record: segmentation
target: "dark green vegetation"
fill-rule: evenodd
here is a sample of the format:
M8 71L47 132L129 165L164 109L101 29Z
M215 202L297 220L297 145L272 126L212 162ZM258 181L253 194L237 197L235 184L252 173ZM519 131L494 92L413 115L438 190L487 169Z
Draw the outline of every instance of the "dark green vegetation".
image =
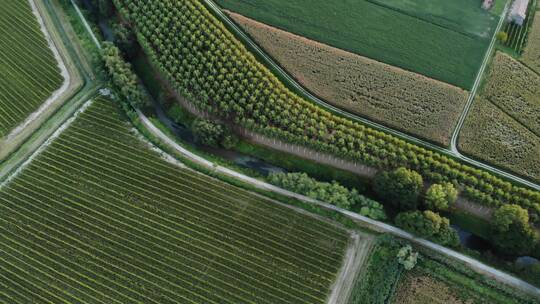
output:
M398 260L398 252L404 248L404 243L386 235L382 235L377 239L371 255L362 273L357 280L349 304L381 304L385 303L406 304L428 304L439 303L443 304L481 303L500 304L523 303L538 303L535 299L511 289L506 286L472 271L463 265L452 260L419 248L413 248L413 250L420 250L416 266L411 270L405 270Z
M471 0L451 1L438 0L434 1L421 0L413 1L383 0L368 1L364 0L354 1L297 0L286 1L278 0L217 0L222 7L262 22L326 44L428 76L467 89L471 87L498 20L495 16L480 9L480 4Z
M492 238L496 247L503 252L512 254L529 255L534 253L538 237L535 231L529 226L529 216L527 211L519 206L515 205L505 205L495 211L493 218Z
M464 152L477 158L511 170L519 174L534 180L540 180L540 164L539 160L540 150L540 76L522 63L503 53L498 52L493 61L487 80L480 94L475 101L462 129L459 140L460 149Z
M376 220L385 220L386 216L385 212L381 204L362 195L355 189L351 190L346 188L334 181L330 183L326 182L320 182L310 177L304 173L273 173L268 176L269 182L282 188L305 195L314 199L332 204L344 209L349 210L352 208L359 211L360 214Z
M57 62L47 42L36 18L32 11L29 1L23 0L4 0L0 12L0 134L0 138L4 137L14 128L21 123L33 112L56 90L61 86L63 79Z
M528 35L532 25L535 14L536 4L536 0L530 0L526 18L522 26L509 22L503 27L504 32L508 34L508 38L505 42L504 45L514 51L516 54L521 55L528 41ZM532 41L532 43L538 43L533 41Z
M424 202L425 207L430 210L445 211L455 203L457 199L458 193L453 184L449 183L444 183L442 184L434 184L430 186L425 195Z
M213 147L222 147L226 149L231 149L235 147L239 140L232 134L232 132L222 125L214 123L212 121L201 119L197 119L190 125L194 135L202 144Z
M460 185L464 194L478 202L493 206L498 206L512 201L525 207L535 213L540 212L540 193L514 185L488 173L462 164L442 155L419 147L365 126L334 115L297 96L290 91L249 53L241 43L197 0L137 2L130 0L114 1L124 17L133 23L138 34L138 39L152 63L178 93L188 98L200 109L214 114L229 122L273 138L277 138L379 168L393 168L404 166L417 170L425 179L433 182L452 181Z
M105 67L113 83L117 89L134 107L138 108L142 106L146 103L147 97L141 87L137 76L134 72L130 64L125 61L124 60L119 49L115 46L109 43L105 43L103 46L102 57Z
M423 180L421 175L414 171L403 167L401 167L391 172L381 172L375 177L374 184L374 189L378 196L385 202L392 205L398 210L413 210L417 209L420 194L423 189Z
M398 214L395 220L396 226L422 237L446 246L457 247L459 244L459 239L456 231L450 227L450 223L448 219L440 216L439 214L438 214L428 210L424 211L409 211Z
M374 248L373 247L371 256L364 266L362 273L359 277L352 292L349 304L382 304L387 302L394 292L395 286L404 270L397 258L398 253L401 246L396 240L386 234L377 238Z
M57 138L0 192L1 295L16 303L55 302L114 303L237 303L241 302L324 303L330 287L341 264L348 237L342 229L187 169L182 169L165 161L137 137L110 101L99 99L83 113Z

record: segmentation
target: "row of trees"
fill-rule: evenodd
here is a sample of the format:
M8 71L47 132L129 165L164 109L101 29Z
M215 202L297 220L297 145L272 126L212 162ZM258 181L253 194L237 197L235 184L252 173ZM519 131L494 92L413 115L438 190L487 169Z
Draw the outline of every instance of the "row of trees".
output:
M231 149L235 147L238 143L238 138L234 135L232 131L225 126L218 124L208 120L202 119L197 119L191 124L191 129L194 135L199 142L205 145L212 147L222 147L226 149Z
M114 85L123 97L135 108L139 108L146 104L148 96L142 88L140 84L137 76L134 72L130 64L124 60L120 51L116 46L111 43L107 42L102 45L102 58L107 71Z
M379 173L374 180L374 189L383 202L387 203L402 212L398 214L394 220L396 225L406 230L442 244L450 246L456 246L460 243L457 234L450 226L450 221L446 218L440 216L437 212L448 211L457 200L458 192L454 185L449 183L433 184L423 193L424 183L421 175L415 171L402 167L393 171ZM492 243L501 252L512 255L523 255L532 253L538 242L538 238L530 223L529 214L527 210L515 204L507 204L498 208L493 215L493 224L490 235Z
M381 204L362 195L360 195L356 189L350 190L346 188L334 181L330 183L324 182L320 182L310 177L304 173L273 173L268 176L268 181L273 184L291 191L302 194L315 199L332 204L344 209L353 209L358 210L360 214L376 220L385 220L386 216L385 212Z
M406 142L390 135L374 130L363 125L334 115L291 92L266 68L256 60L234 36L197 0L174 1L170 0L137 1L133 0L114 0L122 15L135 25L140 43L146 51L152 61L161 71L164 76L179 92L192 100L198 107L251 130L318 150L334 154L340 157L384 169L403 166L417 171L434 183L451 183L459 185L464 194L477 201L494 206L498 206L513 201L535 213L540 213L540 193L510 184L486 172L459 163L443 155Z

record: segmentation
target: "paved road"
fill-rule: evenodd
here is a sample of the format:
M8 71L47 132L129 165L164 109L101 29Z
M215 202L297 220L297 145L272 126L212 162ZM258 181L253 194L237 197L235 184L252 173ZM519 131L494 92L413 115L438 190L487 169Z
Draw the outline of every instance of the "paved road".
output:
M540 190L540 185L531 181L463 155L457 149L449 148L444 148L429 142L372 121L340 109L320 99L309 92L285 71L271 58L247 35L211 0L203 0L211 11L216 15L234 31L250 49L263 59L265 63L273 69L293 88L304 97L308 99L331 112L361 123L376 129L393 135L410 142L418 145L458 159L468 164L491 172L515 182L529 187L536 190ZM481 68L482 70L476 80L479 83L482 74L489 59L495 40L493 40L487 53ZM463 122L472 103L473 97L469 97L466 109L462 114ZM463 124L462 121L458 128L455 129L456 139ZM475 82L475 92L478 86ZM501 26L501 21L498 26Z

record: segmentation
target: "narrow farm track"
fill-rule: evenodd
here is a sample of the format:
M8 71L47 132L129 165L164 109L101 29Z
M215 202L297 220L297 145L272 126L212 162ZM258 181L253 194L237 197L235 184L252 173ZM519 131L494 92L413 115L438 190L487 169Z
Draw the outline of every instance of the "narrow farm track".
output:
M178 154L183 156L196 163L214 171L234 178L263 190L274 192L292 198L316 205L320 207L338 212L370 229L391 234L411 241L433 250L463 263L475 271L486 275L511 286L540 298L540 289L514 276L487 265L472 258L460 253L429 241L415 236L407 232L393 226L367 218L356 213L339 208L275 186L213 163L187 150L166 135L153 124L143 113L138 111L139 118L147 130L166 145L175 150Z
M168 163L147 147L121 118L117 108L109 101L98 97L69 123L15 175L0 188L0 264L7 269L8 282L20 282L23 286L6 285L5 293L16 296L15 291L24 290L29 299L54 302L161 303L324 303L334 279L343 261L343 253L348 243L348 233L333 224L283 206L187 169L182 169Z

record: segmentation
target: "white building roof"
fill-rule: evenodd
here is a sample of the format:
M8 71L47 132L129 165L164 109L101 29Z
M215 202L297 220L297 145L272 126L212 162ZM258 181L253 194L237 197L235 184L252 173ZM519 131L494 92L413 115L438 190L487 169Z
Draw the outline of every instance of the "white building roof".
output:
M524 19L525 19L529 2L529 0L515 0L512 5L509 17L513 18L518 17L518 16Z

